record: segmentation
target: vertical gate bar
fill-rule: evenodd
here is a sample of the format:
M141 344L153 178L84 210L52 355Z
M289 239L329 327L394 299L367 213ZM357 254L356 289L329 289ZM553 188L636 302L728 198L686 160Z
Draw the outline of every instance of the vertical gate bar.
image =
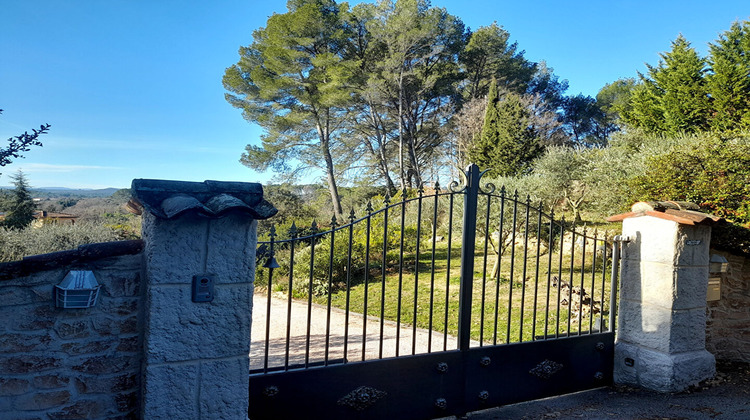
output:
M530 196L527 195L526 203L524 237L523 267L522 274L522 289L521 298L520 317L519 338L519 342L523 342L524 313L525 305L525 292L527 269L528 245L530 207Z
M348 350L349 328L350 304L351 272L352 260L353 227L355 218L355 214L352 207L349 217L349 237L348 248L347 263L346 286L345 311L344 337L343 348L343 362L347 364L348 358Z
M370 257L370 239L371 229L372 205L370 200L368 200L366 210L367 214L366 221L366 231L365 238L366 242L365 253L364 291L363 304L364 305L363 312L362 346L362 351L361 360L364 361L366 356L367 328L368 305L369 285L369 271L370 267L369 263Z
M607 260L607 237L606 232L603 239L602 271L602 281L600 305L599 325L598 327L600 333L604 332L604 322L603 318L604 314L605 295L606 279L606 274L607 270L606 266Z
M271 225L269 237L270 235L269 259L265 266L268 267L267 296L266 321L265 338L263 373L268 373L268 359L270 343L270 329L272 296L271 292L272 288L273 264L271 263L275 260L274 253L274 242L276 234L275 225Z
M381 272L382 270L381 289L380 316L379 334L380 333L378 358L382 360L383 354L384 328L385 308L386 279L387 259L388 237L388 213L390 202L390 198L387 192L384 201L384 211L383 234L383 251Z
M550 300L552 269L552 256L554 244L554 209L550 209L549 235L548 248L548 259L546 296L545 313L544 340L548 339L548 333L550 310Z
M593 322L594 310L595 292L596 264L597 260L596 256L597 252L598 234L598 229L595 228L594 235L593 253L592 262L591 290L589 302L589 334L593 334Z
M292 301L293 280L294 264L294 254L297 230L295 223L293 222L289 231L291 237L290 246L289 280L288 282L287 297L287 320L286 331L285 354L284 370L288 370L289 364L289 356L291 325Z
M335 232L337 225L336 217L333 215L331 223L331 229L329 261L327 296L326 319L325 347L324 356L324 366L328 366L329 359L330 339L331 310L332 298L332 286L333 266L335 243Z
M581 267L581 280L580 293L578 307L578 330L577 335L580 336L582 328L582 312L584 292L585 263L586 255L586 242L587 238L586 233L586 227L584 224L582 237L583 241L581 254L582 258Z
M513 198L513 216L511 229L511 252L510 275L509 285L508 306L506 336L506 344L510 344L510 334L512 315L512 301L514 282L515 249L517 218L518 194L517 190L515 190Z
M472 302L474 262L476 227L477 203L480 176L479 169L474 163L466 168L466 177L467 183L464 201L463 225L461 257L461 270L459 300L459 320L458 333L459 349L466 352L470 347Z
M621 244L619 235L613 238L613 249L611 282L610 305L609 328L608 327L609 332L614 332L617 309L616 305L618 280L620 261L620 248Z
M395 356L398 357L400 353L400 342L401 322L402 300L403 279L404 257L404 241L405 219L405 210L407 189L405 187L402 189L401 216L400 229L399 266L397 304L397 312L395 350Z
M487 204L486 208L485 221L483 266L481 299L480 322L480 328L479 343L480 347L484 345L484 335L485 313L486 291L486 285L487 271L489 238L490 238L489 226L491 201L491 195L486 194Z
M451 190L449 194L449 203L448 240L447 262L446 275L445 300L444 308L445 308L444 320L443 343L443 350L447 351L448 331L449 312L450 300L450 279L451 269L453 225L454 199L454 194Z
M535 271L533 311L532 330L532 342L536 339L537 307L538 307L538 284L539 280L540 258L541 233L542 217L542 212L541 210L543 205L540 201L537 211L538 215L536 241L537 241Z
M440 189L439 182L436 181L434 189L435 189L433 212L432 248L431 263L430 295L429 306L428 339L428 345L427 352L431 353L432 334L433 330L434 301L435 273L435 264L436 242L436 238L438 210L438 196Z
M567 297L568 303L568 309L567 324L566 337L570 337L571 326L572 306L573 308L572 297L573 294L574 272L575 244L576 232L575 219L571 229L571 243L570 266L570 275L568 291Z
M412 355L416 354L417 323L418 297L418 286L419 264L420 253L421 235L422 202L423 198L423 187L421 184L418 189L418 204L417 217L416 248L415 262L414 283L414 294L413 315L412 338Z
M314 276L315 248L315 244L317 236L317 225L314 220L311 225L311 244L309 276L308 287L307 318L305 353L305 368L309 367L310 346L312 306L313 284Z
M494 324L493 345L497 345L497 337L499 328L498 321L499 308L500 304L499 299L500 275L501 271L504 240L503 239L504 214L506 194L505 186L502 186L500 193L500 214L498 236L498 252L497 271L495 274L495 303Z
M565 224L565 218L563 214L560 221L561 230L560 235L560 246L559 251L558 272L557 291L556 324L556 333L555 338L559 338L560 332L560 316L561 294L562 273L563 253L564 244Z

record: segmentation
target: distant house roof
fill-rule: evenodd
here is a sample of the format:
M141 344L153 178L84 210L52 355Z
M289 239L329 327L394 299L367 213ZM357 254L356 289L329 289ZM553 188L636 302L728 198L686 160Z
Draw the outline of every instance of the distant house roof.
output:
M277 209L270 203L263 199L263 190L261 185L257 183L229 182L215 181L194 182L141 179L135 179L132 183L132 188L134 199L129 202L127 207L130 211L140 214L143 208L160 219L172 219L186 213L196 213L202 216L213 218L221 217L232 211L246 212L256 219L268 219L277 213Z

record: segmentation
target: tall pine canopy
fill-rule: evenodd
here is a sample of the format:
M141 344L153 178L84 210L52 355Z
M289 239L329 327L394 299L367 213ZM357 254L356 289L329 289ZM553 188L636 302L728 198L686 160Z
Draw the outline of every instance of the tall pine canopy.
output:
M730 29L720 36L716 43L710 45L710 51L709 62L712 72L707 78L707 89L713 101L714 112L711 127L715 130L725 132L736 132L750 129L750 21L741 23L735 22Z
M696 51L681 34L672 44L671 52L661 54L661 60L657 66L648 66L648 75L640 75L642 83L634 89L632 100L632 110L623 116L628 123L647 131L672 135L706 130L709 126L710 103L704 75L706 71L706 61L698 55Z

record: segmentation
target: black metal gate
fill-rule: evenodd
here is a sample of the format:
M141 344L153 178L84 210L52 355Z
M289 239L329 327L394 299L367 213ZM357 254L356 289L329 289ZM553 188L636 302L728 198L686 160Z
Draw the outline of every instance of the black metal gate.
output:
M349 223L339 227L334 217L329 231L317 232L317 226L271 229L270 241L259 243L259 267L255 288L266 291L263 307L254 307L254 315L263 317L263 332L253 327L255 357L251 357L249 417L253 420L291 418L356 419L430 419L607 385L612 383L617 261L612 260L607 238L548 213L502 188L498 193L492 183L480 187L481 171L473 164L444 192L437 184L431 192L420 189L411 198L405 190L395 204L386 195L383 208L375 211L369 203L364 217L357 219L352 210Z

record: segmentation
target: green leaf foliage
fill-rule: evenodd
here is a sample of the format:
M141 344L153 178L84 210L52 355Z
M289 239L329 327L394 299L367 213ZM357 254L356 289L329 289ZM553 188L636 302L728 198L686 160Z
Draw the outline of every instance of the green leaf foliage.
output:
M710 45L709 63L713 72L707 76L707 89L712 99L713 115L711 126L715 131L736 133L750 128L750 20L742 23L735 22L730 29L720 36L716 43Z
M706 86L705 74L707 70L705 59L701 58L681 34L672 44L671 52L661 54L661 60L657 66L648 66L648 75L641 75L641 83L634 89L631 104L632 110L623 115L627 123L654 133L661 133L669 135L704 131L709 128L710 100Z
M509 176L518 175L528 171L532 160L538 156L542 150L537 133L532 123L529 109L523 104L520 96L509 92L504 95L502 99L498 96L497 84L493 81L489 90L488 103L481 137L468 154L474 162L481 167L489 169L492 176Z
M632 200L666 200L689 201L698 203L704 211L750 227L750 137L740 137L728 140L724 140L716 136L704 136L689 141L683 140L683 144L677 144L665 153L655 155L647 159L644 173L633 178L630 183L633 193Z

